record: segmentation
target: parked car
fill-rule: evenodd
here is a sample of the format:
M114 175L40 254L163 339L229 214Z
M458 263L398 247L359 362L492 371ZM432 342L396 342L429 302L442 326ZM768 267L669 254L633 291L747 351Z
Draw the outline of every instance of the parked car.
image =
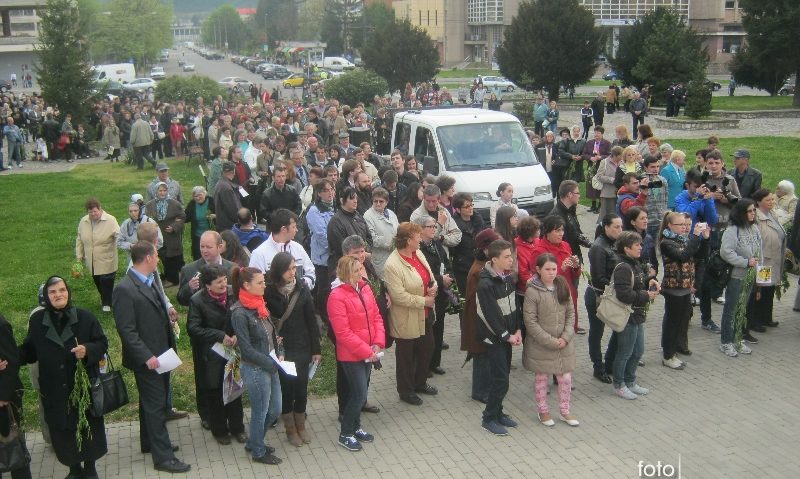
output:
M603 78L601 79L608 81L614 81L618 80L622 78L622 73L616 70L611 70L601 77Z
M283 84L282 82L284 88L293 88L302 87L304 83L305 79L303 74L295 73L284 79Z
M127 91L142 92L149 92L154 90L157 85L156 81L151 78L138 78L128 83L123 85L123 90Z
M790 95L794 95L795 93L795 85L796 84L787 82L779 89L778 94L782 96Z
M4 93L10 91L12 87L12 85L10 81L4 80L0 80L0 93Z
M481 76L479 75L476 79L477 81L482 83L486 88L490 90L497 89L508 92L512 92L520 87L504 77L500 76Z
M263 69L261 73L264 79L284 79L290 76L292 72L283 66L279 65L273 65Z
M124 90L124 87L122 83L111 80L109 81L100 81L95 83L92 89L93 95L103 95L106 100L113 101L115 97L121 96Z
M251 82L247 80L240 77L225 77L218 82L220 86L229 89L233 89L237 85L242 89L247 89L251 86Z
M162 80L166 78L166 74L163 67L157 66L151 68L150 73L150 78L154 79L155 80Z
M195 65L191 63L184 63L183 67L183 71L186 72L194 72L195 70Z

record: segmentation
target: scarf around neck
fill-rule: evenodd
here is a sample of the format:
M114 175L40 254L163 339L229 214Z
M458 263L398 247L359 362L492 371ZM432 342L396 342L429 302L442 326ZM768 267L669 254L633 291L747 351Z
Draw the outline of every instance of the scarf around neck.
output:
M268 318L269 316L263 296L254 295L241 288L239 292L239 299L241 303L245 308L257 311L259 318L264 319Z
M209 296L224 308L227 306L227 291L220 294L218 294L214 292L207 288L207 292Z
M288 297L294 290L296 286L297 282L296 278L293 278L291 282L285 284L279 287L278 290L281 294Z

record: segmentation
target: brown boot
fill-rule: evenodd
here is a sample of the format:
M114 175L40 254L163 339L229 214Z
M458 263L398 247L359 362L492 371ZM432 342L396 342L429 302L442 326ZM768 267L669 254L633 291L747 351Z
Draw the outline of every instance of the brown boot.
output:
M294 417L295 417L293 413L288 413L286 414L282 414L284 424L288 440L294 446L299 447L303 445L303 442L300 436L298 435Z
M305 444L310 444L311 440L310 436L305 429L306 415L305 413L294 413L294 420L296 425L297 433Z

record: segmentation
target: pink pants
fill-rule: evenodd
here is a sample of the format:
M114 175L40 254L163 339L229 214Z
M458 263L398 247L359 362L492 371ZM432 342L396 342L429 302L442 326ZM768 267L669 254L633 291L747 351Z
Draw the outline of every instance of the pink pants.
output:
M548 383L551 376L550 374L536 373L534 387L536 404L537 402L538 413L549 413L549 408L547 398ZM556 376L558 384L559 398L559 407L562 415L569 414L570 410L571 392L572 379L571 372Z

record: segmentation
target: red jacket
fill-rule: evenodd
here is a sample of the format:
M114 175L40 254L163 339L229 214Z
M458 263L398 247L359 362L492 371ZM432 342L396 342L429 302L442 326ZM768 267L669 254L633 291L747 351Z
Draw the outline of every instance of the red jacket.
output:
M327 303L328 316L336 339L336 345L337 361L363 361L372 355L371 345L378 345L382 350L385 346L385 333L383 321L371 288L367 282L362 280L359 284L359 292L349 284L344 283L334 284Z
M532 251L533 257L531 261L534 266L539 255L545 253L551 253L556 257L558 270L558 275L564 277L567 281L571 294L575 311L575 326L577 329L577 320L578 316L577 307L577 299L578 293L575 285L580 276L580 269L569 268L563 271L562 266L565 259L572 255L572 250L567 242L563 241L559 244L552 243L545 238L538 238Z
M537 256L534 252L535 245L537 240L529 243L521 239L518 235L515 239L515 244L517 257L518 271L518 279L516 288L518 293L524 294L526 290L528 281L536 271L536 260Z
M173 123L170 127L169 132L170 138L173 143L175 143L182 140L185 132L186 132L186 127L179 123Z
M646 209L646 205L648 196L641 191L637 196L632 193L630 193L626 186L622 186L617 192L618 200L618 204L617 213L624 216L632 207L637 206Z

